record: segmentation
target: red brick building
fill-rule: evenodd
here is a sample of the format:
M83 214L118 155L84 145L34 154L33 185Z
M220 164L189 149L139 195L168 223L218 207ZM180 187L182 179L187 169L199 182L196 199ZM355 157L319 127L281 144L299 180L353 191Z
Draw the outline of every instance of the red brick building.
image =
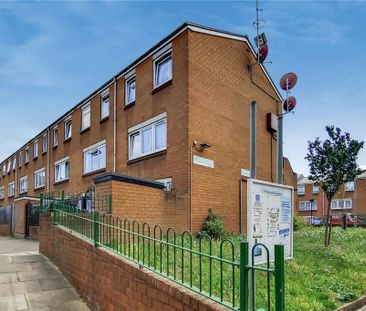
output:
M351 214L366 216L366 175L363 174L355 179L355 181L347 183L335 196L333 200L332 199L330 214L333 215L340 215L346 212ZM297 205L295 209L296 214L305 218L309 218L311 215L319 217L327 216L328 201L322 188L316 185L306 177L299 175L297 187Z
M267 113L278 115L282 99L265 68L258 64L250 66L256 62L256 55L248 37L189 23L185 23L177 29L39 133L1 163L0 192L0 205L15 205L20 218L28 201L35 202L41 192L57 191L74 192L84 192L95 180L97 191L113 193L113 213L137 218L154 223L162 223L194 231L199 229L210 208L224 218L226 231L239 231L242 224L246 222L246 180L250 167L250 105L253 100L257 101L256 127L256 179L275 182L276 134L267 127ZM291 166L285 162L284 183L295 185L293 172L286 172ZM23 232L21 223L17 232ZM164 190L159 181L168 187ZM127 184L134 188L127 190Z

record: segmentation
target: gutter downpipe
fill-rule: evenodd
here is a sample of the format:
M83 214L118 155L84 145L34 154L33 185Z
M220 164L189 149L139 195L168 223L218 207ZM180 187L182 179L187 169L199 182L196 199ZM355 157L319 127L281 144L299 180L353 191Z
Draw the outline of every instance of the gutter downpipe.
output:
M117 90L116 79L114 76L113 80L114 84L114 90L113 109L113 172L116 172L116 123L117 119L116 114L116 106Z

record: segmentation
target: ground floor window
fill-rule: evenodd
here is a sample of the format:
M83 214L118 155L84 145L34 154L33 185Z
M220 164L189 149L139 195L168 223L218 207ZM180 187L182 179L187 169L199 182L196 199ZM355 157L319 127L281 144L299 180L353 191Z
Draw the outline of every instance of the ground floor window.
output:
M23 176L25 177L20 178L19 183L19 190L20 194L25 193L28 191L28 176Z

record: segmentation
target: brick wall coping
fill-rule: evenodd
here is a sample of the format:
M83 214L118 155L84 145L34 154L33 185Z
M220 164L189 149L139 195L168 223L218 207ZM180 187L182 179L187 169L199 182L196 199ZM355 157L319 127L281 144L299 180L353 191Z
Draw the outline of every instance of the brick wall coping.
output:
M166 187L163 183L151 180L132 176L119 173L105 173L94 177L94 181L96 185L97 184L109 181L114 181L125 182L134 184L139 185L146 186L159 189L163 189Z

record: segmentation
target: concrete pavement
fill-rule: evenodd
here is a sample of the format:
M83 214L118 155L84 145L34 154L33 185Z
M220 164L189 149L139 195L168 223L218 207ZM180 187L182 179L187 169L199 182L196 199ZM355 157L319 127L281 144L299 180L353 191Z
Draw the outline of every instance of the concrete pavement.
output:
M0 311L7 311L29 310L46 311L88 311L90 310L77 293L56 267L46 258L38 253L38 242L5 237L0 237Z

